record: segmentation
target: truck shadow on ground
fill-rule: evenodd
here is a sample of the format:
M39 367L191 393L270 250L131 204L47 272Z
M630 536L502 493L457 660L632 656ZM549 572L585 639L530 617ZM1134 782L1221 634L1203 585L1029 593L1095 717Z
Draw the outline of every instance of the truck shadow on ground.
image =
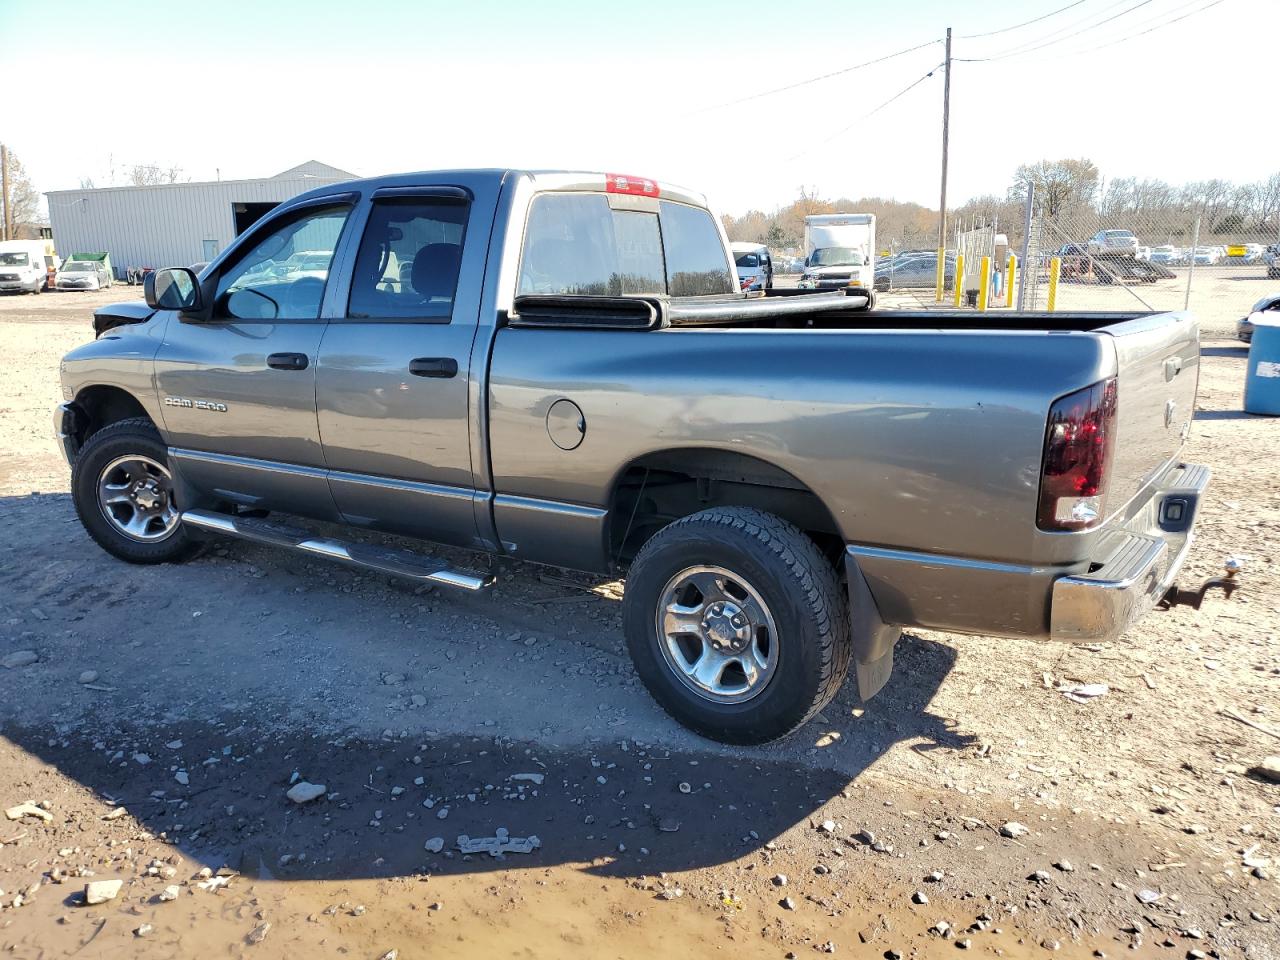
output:
M137 839L139 826L203 865L284 880L332 880L457 873L572 863L604 876L632 877L721 865L752 853L796 824L821 821L824 804L843 793L863 796L859 777L895 739L913 741L917 750L960 750L973 743L914 698L904 703L892 686L881 694L891 706L886 716L837 725L815 722L796 735L831 753L810 760L839 762L840 769L780 758L777 747L681 753L625 741L567 751L509 739L458 737L364 740L261 728L241 716L148 729L122 724L110 732L75 730L51 742L48 727L4 726L0 735L92 791L100 808L81 817L81 829L121 841ZM461 838L497 837L502 829L512 838L538 837L540 847L529 855L462 855ZM298 778L323 783L326 795L301 805L286 797L296 771ZM912 658L950 665L954 652L929 642ZM128 816L103 820L117 806ZM867 802L879 806L872 784ZM911 695L928 689L912 682Z
M328 880L457 873L572 863L603 875L629 877L715 866L746 856L797 824L823 819L822 807L841 793L877 798L869 767L896 742L924 752L967 750L974 741L928 707L956 660L954 648L909 634L899 643L895 676L871 704L860 705L851 680L822 714L781 744L755 748L700 746L673 723L644 718L644 740L627 725L590 728L596 718L583 706L580 746L550 746L535 739L553 704L533 685L522 708L523 726L480 737L431 733L457 726L437 701L413 716L413 730L369 736L379 720L362 723L360 735L325 733L353 727L340 702L317 698L307 719L290 709L289 695L262 694L261 682L228 669L231 659L268 642L267 633L236 635L214 660L199 659L176 631L131 655L128 643L115 647L117 686L99 709L66 709L87 641L116 623L145 622L149 597L136 585L210 581L210 566L128 568L100 555L64 526L67 498L46 496L3 500L0 518L11 536L2 553L27 560L0 577L0 607L12 613L70 596L57 562L80 562L89 578L121 577L123 597L93 602L97 623L83 629L80 614L17 637L40 652L41 662L0 673L0 695L9 703L1 730L7 766L26 774L0 796L6 804L45 797L37 763L18 760L18 749L84 786L89 795L54 802L58 817L79 821L80 844L135 841L141 828L200 864L280 879ZM529 855L462 855L458 839L497 836L500 828L514 838L537 836L541 846ZM489 696L513 665L497 654L468 664L480 677L475 696ZM391 634L396 605L361 607L362 622L348 628ZM281 569L267 569L258 585L273 586L272 603L304 607L305 599L287 600L293 581ZM301 804L286 797L294 778L325 785L324 796ZM559 636L543 642L569 656L585 639ZM55 540L23 540L28 524L59 531ZM640 691L627 691L632 716L651 707ZM245 576L233 555L223 566L229 578ZM310 668L297 659L281 668L303 673ZM118 806L126 815L105 819Z

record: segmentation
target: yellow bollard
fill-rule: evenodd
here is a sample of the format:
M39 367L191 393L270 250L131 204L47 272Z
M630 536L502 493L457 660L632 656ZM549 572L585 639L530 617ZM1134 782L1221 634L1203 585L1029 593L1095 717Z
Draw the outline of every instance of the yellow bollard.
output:
M965 259L963 253L958 253L956 259L955 273L953 294L954 306L958 308L961 306L962 302L964 286L964 271Z
M1061 257L1053 257L1050 262L1049 281L1048 287L1047 310L1051 312L1055 311L1057 290L1061 266Z
M983 255L980 262L980 272L977 308L979 312L985 312L988 306L991 278L991 257Z
M1012 308L1015 304L1014 293L1017 269L1017 259L1014 254L1010 254L1008 258L1006 273L1005 300L1006 307Z
M944 299L945 279L945 249L940 247L937 252L935 302L941 303Z

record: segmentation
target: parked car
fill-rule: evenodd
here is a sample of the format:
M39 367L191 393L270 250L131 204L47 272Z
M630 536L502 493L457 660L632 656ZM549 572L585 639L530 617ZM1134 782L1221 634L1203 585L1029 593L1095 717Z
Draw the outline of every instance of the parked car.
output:
M1085 252L1093 256L1136 256L1139 248L1138 240L1132 231L1123 229L1100 230L1087 241Z
M107 266L100 260L66 260L56 274L55 285L58 290L94 290L111 288L113 281Z
M1222 260L1222 252L1221 248L1214 246L1197 246L1191 254L1191 257L1196 265L1216 265Z
M1257 314L1265 312L1275 312L1280 313L1280 293L1260 298L1250 309L1249 314L1239 319L1236 326L1238 339L1248 343L1252 341L1254 329L1254 318Z
M1166 266L1175 266L1185 263L1181 249L1172 245L1161 245L1151 248L1149 262Z
M875 271L876 290L936 288L937 254L912 251L877 261ZM955 279L956 257L954 253L948 252L945 256L945 270L944 289L953 289Z
M1135 256L1138 260L1151 261L1152 248L1148 246L1138 246Z
M1269 279L1280 279L1280 244L1274 244L1268 246L1264 252L1263 257L1263 261L1266 266L1266 274Z
M462 547L498 557L627 576L622 619L637 674L664 708L695 731L727 742L761 743L795 730L836 696L851 662L863 698L884 687L903 627L1084 642L1111 641L1160 601L1181 602L1173 587L1210 474L1181 456L1195 406L1200 331L1188 314L1057 312L1048 323L1034 315L875 314L870 290L742 295L723 229L700 195L648 179L599 174L486 170L409 174L324 186L280 204L229 245L198 278L188 267L161 268L145 280L146 303L100 308L93 323L104 336L66 355L55 425L70 466L72 498L85 531L110 554L149 565L188 558L203 537L235 537L442 586L481 591L494 579L422 553L368 542L372 530ZM259 266L287 258L301 241L331 257L325 283L304 275L265 276ZM392 257L413 267L399 290L387 284ZM314 523L348 524L352 534L315 533ZM167 574L159 570L145 588L163 596Z
M52 242L47 240L0 240L0 292L12 292L39 293L48 288L49 278L50 258L53 248Z
M742 242L731 243L731 251L734 257L741 289L750 291L773 289L773 264L768 248L762 244Z

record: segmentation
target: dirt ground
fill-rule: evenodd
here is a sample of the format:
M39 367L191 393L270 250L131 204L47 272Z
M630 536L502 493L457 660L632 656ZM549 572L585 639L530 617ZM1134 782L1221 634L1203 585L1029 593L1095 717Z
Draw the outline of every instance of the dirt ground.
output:
M37 661L0 671L0 811L29 801L40 806L0 820L0 952L13 957L650 957L944 957L959 949L997 956L1280 957L1280 903L1271 859L1280 855L1280 788L1250 770L1280 747L1280 497L1275 480L1278 424L1240 411L1246 350L1233 340L1206 338L1199 409L1186 456L1216 471L1186 579L1215 575L1227 555L1246 556L1245 586L1236 598L1149 616L1118 644L1074 646L914 632L899 644L894 679L869 705L848 685L821 717L787 741L761 750L720 747L686 733L656 707L632 674L619 627L619 585L527 566L479 597L435 591L227 541L184 566L130 567L105 556L80 529L68 493L68 472L50 437L60 355L89 337L90 306L122 298L121 290L0 299L0 586L0 657L31 650ZM463 853L465 839L499 835L540 840L531 853ZM1061 682L1106 683L1107 694L1076 704L1054 688ZM295 779L324 785L324 796L301 805L285 797ZM86 883L122 880L113 900L85 905Z

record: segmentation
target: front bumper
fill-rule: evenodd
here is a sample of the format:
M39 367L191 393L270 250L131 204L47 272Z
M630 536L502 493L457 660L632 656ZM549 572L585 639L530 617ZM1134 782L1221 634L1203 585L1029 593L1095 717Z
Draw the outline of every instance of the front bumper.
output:
M54 433L64 456L69 466L73 464L80 447L78 436L78 413L73 405L66 403L56 405L53 413Z
M1053 586L1050 617L1050 637L1075 643L1116 639L1162 599L1173 584L1193 541L1192 528L1200 501L1211 477L1209 467L1182 463L1162 475L1154 493L1123 527L1101 539L1089 572L1057 579Z

